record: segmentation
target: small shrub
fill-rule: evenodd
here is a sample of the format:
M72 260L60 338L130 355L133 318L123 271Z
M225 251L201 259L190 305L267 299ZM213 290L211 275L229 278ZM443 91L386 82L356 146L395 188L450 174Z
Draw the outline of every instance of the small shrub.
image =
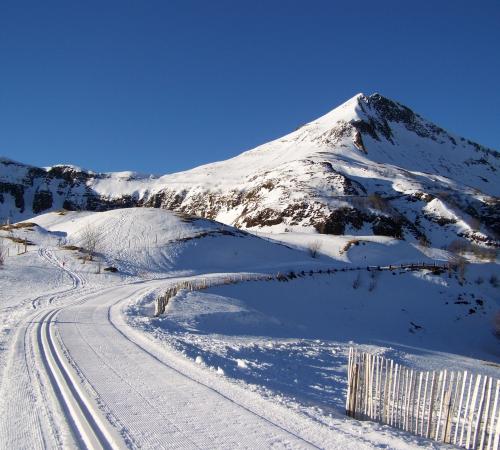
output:
M430 247L430 242L426 236L424 235L420 235L418 239L418 242L420 246L426 248Z
M352 285L353 289L358 289L360 287L361 283L361 273L358 273L357 277L354 280Z
M494 274L490 276L489 282L493 287L498 288L499 286L498 276L494 275Z
M65 250L76 251L81 251L82 249L80 247L72 245L63 245L61 248Z
M475 281L475 283L479 285L483 284L484 280L480 275Z
M320 241L318 240L309 243L308 248L309 254L310 254L312 258L317 258L322 245Z
M86 252L90 261L92 261L95 254L102 239L103 235L101 230L89 224L80 232L80 238L82 242L82 247Z
M454 239L448 246L447 250L456 255L459 255L468 251L470 247L470 245L467 241L460 239Z
M498 311L495 315L493 321L493 331L494 335L500 339L500 311Z
M350 249L351 246L355 245L359 245L360 241L357 239L351 239L346 243L342 249L341 248L340 254L342 254L346 252Z
M456 273L459 280L459 283L462 284L465 280L465 276L468 264L468 263L467 259L461 256L457 255L455 255L449 262L449 266L450 272L452 271Z
M281 282L282 281L286 281L284 282L288 281L288 280L287 276L283 274L280 271L276 276L276 280Z
M367 198L368 203L371 208L384 212L390 211L390 207L387 200L383 199L379 194L375 193L370 195Z
M472 244L470 248L475 257L482 260L490 262L495 262L497 255L497 250L493 248L487 248L479 245L473 244Z
M375 290L377 283L377 273L375 272L371 272L370 277L370 283L368 288L369 292L372 292L374 290Z
M1 240L0 241L0 267L3 267L5 263L8 252L8 250L4 243L3 239Z
M480 220L476 217L471 216L468 221L468 224L472 231L479 231L481 226L481 224Z

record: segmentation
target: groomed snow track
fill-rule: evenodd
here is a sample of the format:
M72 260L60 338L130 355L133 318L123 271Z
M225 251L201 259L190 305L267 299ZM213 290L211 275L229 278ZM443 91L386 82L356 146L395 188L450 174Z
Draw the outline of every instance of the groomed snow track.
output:
M43 315L37 325L37 336L38 348L55 396L58 400L74 439L83 447L94 449L105 449L118 448L107 427L100 415L95 413L88 399L80 387L78 381L69 367L54 338L54 318L60 310L56 309Z
M350 449L373 448L372 442L357 433L331 429L266 400L243 388L227 382L224 378L195 365L170 349L159 347L126 324L120 310L123 304L155 288L179 281L175 279L133 283L98 289L87 286L86 279L64 267L50 251L40 249L39 256L68 274L73 284L57 293L36 298L33 313L18 327L0 388L0 410L10 412L0 419L0 449L86 448L91 449L131 448L233 449L240 448L335 448Z
M273 447L302 448L315 447L307 441L221 394L212 388L178 371L148 351L124 332L123 327L112 321L112 309L122 302L151 288L147 282L98 290L87 287L85 279L64 267L50 250L39 249L38 256L67 273L72 285L56 293L38 297L32 301L34 311L18 329L13 339L15 348L12 352L2 380L1 391L3 408L12 412L0 422L0 448L62 448L73 447L95 449L126 448L266 448Z

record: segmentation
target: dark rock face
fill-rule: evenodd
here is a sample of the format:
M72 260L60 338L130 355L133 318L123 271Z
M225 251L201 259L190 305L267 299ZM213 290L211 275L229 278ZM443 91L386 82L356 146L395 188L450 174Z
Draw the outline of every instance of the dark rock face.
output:
M271 226L279 224L283 222L283 215L276 211L272 209L265 209L261 211L255 216L251 217L247 217L242 221L248 228L259 226Z
M389 217L381 216L377 216L373 221L372 226L373 234L378 235L387 236L396 238L401 239L403 238L403 221L399 220Z
M345 207L347 208L341 208L333 212L326 218L315 225L317 231L322 234L326 234L341 235L345 233L346 227L348 225L352 225L355 229L360 229L365 221L369 221L370 217L355 209Z
M0 182L0 193L4 193L9 194L14 198L16 208L20 209L20 212L24 212L25 205L24 200L24 186L17 184L10 183L4 182Z
M47 190L41 191L36 191L33 201L32 209L34 213L38 214L51 208L53 203L53 197L52 192Z
M490 228L493 232L496 239L500 239L500 199L495 199L488 203L482 205L478 214L481 222Z
M392 131L389 125L385 119L377 120L370 118L369 121L359 120L351 122L352 126L361 134L366 134L376 140L380 141L379 134L387 140L392 143L394 143L392 139Z

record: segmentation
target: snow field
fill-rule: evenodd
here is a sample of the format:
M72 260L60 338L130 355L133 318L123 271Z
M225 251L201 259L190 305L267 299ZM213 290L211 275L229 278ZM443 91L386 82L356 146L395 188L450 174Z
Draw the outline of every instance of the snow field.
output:
M497 266L493 264L487 266L475 265L468 269L469 282L461 286L455 276L449 279L448 274L435 275L429 272L378 271L340 272L302 277L286 282L269 281L247 282L194 292L183 291L172 300L164 317L148 319L146 306L152 297L129 307L126 312L132 325L143 330L156 342L163 342L212 372L219 373L267 398L331 426L343 417L346 391L346 356L350 345L384 355L408 366L425 370L447 368L451 370L469 370L500 378L500 352L497 339L493 334L493 316L499 310L498 289L487 283L478 286L472 280L480 273L495 273Z
M448 260L448 251L421 247L389 238L354 236L321 236L323 250L313 259L306 248L316 235L293 233L273 237L287 245L259 238L210 221L187 219L164 210L130 209L97 213L51 213L32 219L40 226L23 232L34 244L25 255L11 255L0 275L1 298L0 313L8 322L0 351L0 437L0 448L72 447L84 443L85 428L90 428L87 441L109 433L105 441L133 448L196 448L214 444L219 448L260 447L297 448L412 448L419 446L437 449L437 445L376 424L347 420L343 414L347 347L352 345L388 356L416 368L465 368L498 376L498 342L491 333L491 315L499 309L498 290L487 280L498 271L498 264L468 264L465 281L461 285L455 275L392 271L340 271L344 267ZM220 279L237 274L302 272L306 274L288 282L252 281L194 292L183 291L171 300L164 317L152 318L154 298L181 280ZM89 224L103 231L96 261L83 264L80 252L64 249L60 243L79 246L82 231ZM99 263L119 268L117 274L95 273ZM308 276L310 268L316 271L336 267L337 273ZM361 241L344 249L352 239Z

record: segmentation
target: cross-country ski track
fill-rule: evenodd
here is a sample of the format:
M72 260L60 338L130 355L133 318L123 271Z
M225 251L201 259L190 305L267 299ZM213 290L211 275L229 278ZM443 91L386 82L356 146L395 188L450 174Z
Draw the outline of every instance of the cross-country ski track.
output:
M10 413L1 420L0 448L25 448L207 448L370 448L374 445L357 434L351 435L344 430L334 430L299 415L228 382L221 377L206 371L167 348L158 346L127 325L120 312L120 305L158 286L174 283L177 279L138 282L101 289L88 287L84 278L64 267L50 250L40 249L38 255L68 274L73 284L62 291L33 299L33 313L19 327L11 342L12 348L1 385L3 410Z

